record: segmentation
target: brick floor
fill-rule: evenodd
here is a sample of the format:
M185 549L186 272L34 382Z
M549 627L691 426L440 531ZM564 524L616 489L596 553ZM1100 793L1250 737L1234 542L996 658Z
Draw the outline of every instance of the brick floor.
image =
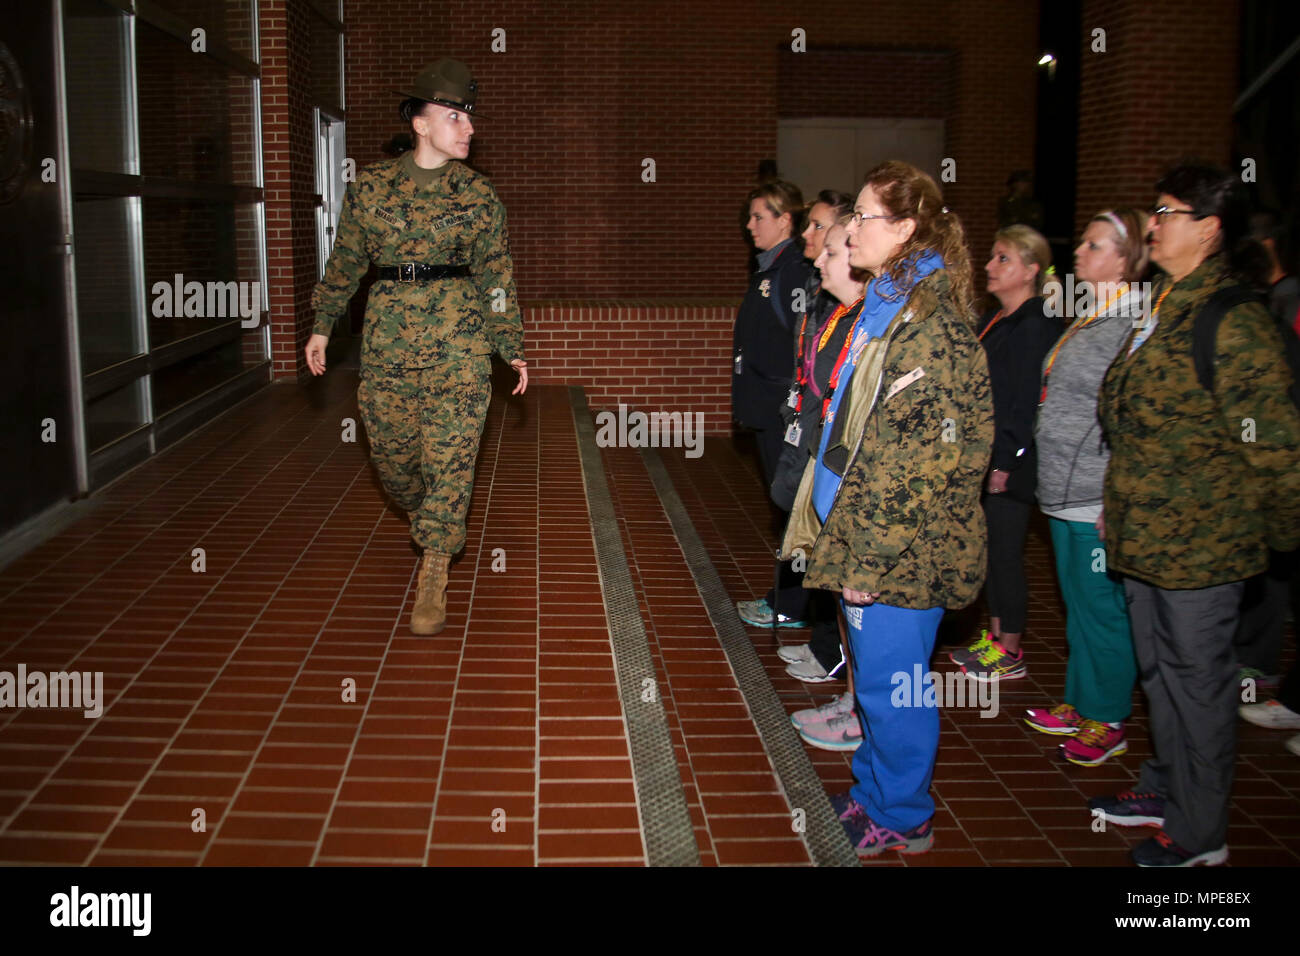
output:
M72 709L0 710L0 864L201 865L644 865L646 843L568 391L535 385L523 399L508 400L498 387L485 431L465 552L452 568L448 629L431 639L407 631L416 562L403 519L387 505L367 463L364 443L340 441L346 418L356 419L355 372L338 370L312 386L269 388L95 496L91 514L0 571L0 670L102 671L105 710L93 720ZM792 812L638 451L610 448L601 454L701 859L704 864L808 864L809 850L790 824ZM1031 541L1030 678L1000 687L1000 714L985 720L973 709L945 711L934 788L939 808L933 852L874 865L1124 865L1126 847L1146 833L1092 832L1083 804L1086 796L1127 787L1148 747L1140 694L1126 758L1091 771L1058 761L1053 740L1033 733L1017 717L1025 706L1054 702L1064 683L1064 633L1048 553L1038 528ZM765 591L771 576L771 514L743 442L710 438L698 460L664 449L661 457L733 602ZM1281 748L1282 735L1242 725L1230 833L1233 863L1300 864L1300 762ZM789 711L825 700L842 684L805 685L786 676L767 631L750 630L772 684ZM828 792L850 784L848 755L807 751Z

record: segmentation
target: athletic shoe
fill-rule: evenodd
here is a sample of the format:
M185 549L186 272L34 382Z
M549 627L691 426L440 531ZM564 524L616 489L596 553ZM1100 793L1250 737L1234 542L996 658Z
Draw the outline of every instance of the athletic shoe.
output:
M847 692L834 698L820 707L801 710L791 715L791 722L796 729L817 724L825 724L829 719L853 713L855 706L853 695Z
M863 733L857 714L851 711L847 714L831 718L822 724L807 724L799 727L798 733L805 742L819 749L836 752L855 752L863 740Z
M1112 757L1124 754L1128 749L1122 724L1118 727L1113 727L1106 723L1084 719L1080 724L1077 735L1068 740L1061 745L1062 754L1066 760L1081 766L1097 766Z
M1132 859L1140 867L1188 867L1201 865L1216 866L1225 863L1228 858L1228 849L1226 844L1216 849L1198 854L1194 854L1178 845L1161 829L1157 834L1134 847L1131 852Z
M926 852L933 846L933 832L930 819L916 827L904 832L895 831L870 821L867 831L856 847L857 855L861 858L875 857L890 849L898 850L901 854L917 854Z
M815 657L807 661L789 664L786 668L786 673L802 681L810 683L821 683L838 679L826 671Z
M1154 792L1144 792L1124 791L1113 797L1100 797L1089 800L1089 809L1095 812L1099 811L1102 818L1111 823L1123 826L1163 826L1165 799Z
M844 828L851 843L856 847L866 836L872 824L865 808L853 799L850 792L845 792L831 797L832 808Z
M1068 704L1060 704L1048 709L1031 709L1024 720L1032 728L1043 733L1053 735L1071 735L1076 734L1083 719L1076 709Z
M1269 675L1256 668L1250 667L1241 667L1238 674L1238 683L1244 687L1248 680L1253 681L1255 689L1275 690L1281 682L1281 675Z
M1027 667L1023 651L1014 657L999 641L993 640L976 659L962 666L962 671L977 681L986 682L1024 678L1027 674Z
M1240 716L1249 722L1270 729L1300 729L1300 714L1290 709L1277 700L1271 700L1264 703L1242 705L1238 710Z
M979 638L969 646L957 649L949 653L949 659L958 666L963 666L978 658L992 643L993 639L987 629L983 629Z
M1300 756L1300 733L1289 738L1284 745L1288 751L1297 756Z
M804 662L815 659L808 644L802 644L800 645L784 645L777 649L777 655L784 661L791 664Z
M767 627L772 626L773 610L764 598L756 601L738 602L737 611L742 621L750 626ZM807 622L797 620L784 614L778 614L776 627L793 628L800 628L809 626Z

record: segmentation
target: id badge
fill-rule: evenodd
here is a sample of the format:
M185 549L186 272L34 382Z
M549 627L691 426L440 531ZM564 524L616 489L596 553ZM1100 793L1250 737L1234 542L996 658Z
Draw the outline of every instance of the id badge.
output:
M797 409L799 402L799 391L798 386L793 386L790 391L787 400L787 406L792 409Z
M801 426L799 422L795 421L790 424L786 430L785 435L785 442L795 447L798 447L801 439Z
M743 357L741 353L737 353L733 360L734 372L735 375L741 375L743 371Z

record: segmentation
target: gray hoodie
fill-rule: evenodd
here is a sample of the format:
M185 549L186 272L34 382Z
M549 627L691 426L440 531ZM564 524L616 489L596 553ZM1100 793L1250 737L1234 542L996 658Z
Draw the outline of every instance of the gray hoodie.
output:
M1110 453L1103 443L1097 408L1100 383L1141 311L1141 295L1136 285L1108 310L1069 337L1061 347L1047 383L1046 399L1039 409L1034 433L1039 456L1037 497L1042 510L1049 515L1069 510L1101 507L1105 472ZM1079 317L1069 328L1073 329L1085 320Z

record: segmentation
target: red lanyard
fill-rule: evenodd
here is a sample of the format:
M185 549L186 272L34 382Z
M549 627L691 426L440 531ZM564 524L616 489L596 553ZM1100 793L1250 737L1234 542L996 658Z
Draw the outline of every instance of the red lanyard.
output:
M978 338L981 343L983 339L1002 318L1006 315L1005 310L999 310L990 322L979 335Z

